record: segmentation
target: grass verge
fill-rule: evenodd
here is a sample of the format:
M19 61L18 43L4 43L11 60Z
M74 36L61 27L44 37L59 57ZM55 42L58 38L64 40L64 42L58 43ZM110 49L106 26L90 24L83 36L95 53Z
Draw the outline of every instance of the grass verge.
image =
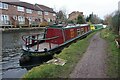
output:
M119 59L117 58L120 58L120 48L119 50L116 46L115 39L116 35L112 33L109 29L103 29L101 32L101 37L107 41L108 45L107 52L108 50L107 56L108 54L107 66L108 64L107 69L107 73L109 77L113 78L117 78L118 76L118 74L120 66L119 67L120 64L118 62Z
M68 78L70 73L72 72L74 68L77 63L81 58L83 54L83 52L84 54L86 50L89 45L89 42L91 38L96 32L93 32L84 39L80 40L75 43L71 44L69 47L64 49L60 54L56 55L56 57L63 59L67 61L65 65L63 66L52 64L43 64L37 67L35 67L28 72L28 73L23 76L23 80L26 78L28 79L26 80L32 80L32 78Z

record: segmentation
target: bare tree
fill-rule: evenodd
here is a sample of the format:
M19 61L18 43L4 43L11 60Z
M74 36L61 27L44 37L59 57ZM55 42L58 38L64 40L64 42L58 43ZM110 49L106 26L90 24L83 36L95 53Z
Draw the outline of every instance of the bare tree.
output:
M84 17L80 15L77 17L77 24L85 24L86 23Z
M107 15L109 14L107 14L104 18L104 24L107 25L111 25L112 14Z
M107 24L114 33L119 34L120 30L120 12L118 11L113 12L112 14L105 16L105 18L104 23Z
M62 23L62 22L66 22L67 20L67 16L65 8L64 10L59 10L57 13L57 22Z
M113 14L111 23L112 29L116 34L119 34L120 24L120 12L119 11L115 11Z
M101 23L101 19L95 14L94 15L93 13L89 15L86 19L87 23L88 22L90 21L92 24L97 24Z

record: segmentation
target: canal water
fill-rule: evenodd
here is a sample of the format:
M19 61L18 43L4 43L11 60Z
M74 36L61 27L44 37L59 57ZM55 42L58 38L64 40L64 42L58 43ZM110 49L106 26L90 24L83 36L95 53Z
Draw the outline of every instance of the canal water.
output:
M0 65L2 65L2 69L0 69L2 72L0 75L1 76L3 77L1 78L21 78L24 74L28 72L28 70L29 70L33 67L41 64L42 63L38 60L34 62L33 60L33 62L29 62L24 64L20 64L19 61L20 57L22 54L22 49L21 51L22 46L24 43L21 38L23 34L24 35L32 34L41 33L45 30L41 30L37 29L39 30L35 30L21 31L6 32L2 32L2 60L0 61Z

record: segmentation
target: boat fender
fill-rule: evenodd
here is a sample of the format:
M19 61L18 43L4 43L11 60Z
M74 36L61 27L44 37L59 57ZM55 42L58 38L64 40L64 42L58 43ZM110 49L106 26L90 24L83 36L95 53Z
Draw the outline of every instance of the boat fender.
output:
M30 60L30 57L26 55L25 55L21 56L21 57L19 61L22 63L26 62Z
M37 51L39 50L34 50Z
M44 48L44 52L47 54L50 54L50 52L48 52L47 48Z
M47 48L44 48L44 51L47 52L48 52Z

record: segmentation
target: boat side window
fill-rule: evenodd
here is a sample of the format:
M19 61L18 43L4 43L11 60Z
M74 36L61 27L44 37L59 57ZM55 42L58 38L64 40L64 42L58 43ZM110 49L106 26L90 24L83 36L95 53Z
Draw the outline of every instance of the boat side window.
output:
M77 35L80 35L80 29L77 29Z
M81 34L85 33L84 32L84 28L81 28Z

